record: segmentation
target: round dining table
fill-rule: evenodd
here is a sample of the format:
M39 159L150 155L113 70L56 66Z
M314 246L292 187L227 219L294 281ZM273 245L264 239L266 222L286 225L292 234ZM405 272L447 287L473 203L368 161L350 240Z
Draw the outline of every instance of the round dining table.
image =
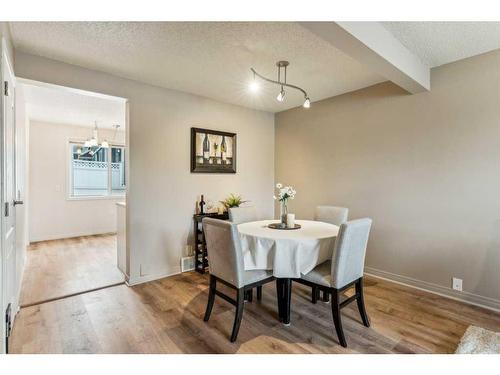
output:
M238 228L244 260L244 270L272 270L273 275L277 280L278 304L280 319L286 324L290 324L291 281L295 278L300 278L302 274L308 273L318 265L332 258L333 249L339 226L323 222L304 220L295 220L296 224L300 225L300 229L271 229L268 224L280 222L276 220L264 220L239 224Z

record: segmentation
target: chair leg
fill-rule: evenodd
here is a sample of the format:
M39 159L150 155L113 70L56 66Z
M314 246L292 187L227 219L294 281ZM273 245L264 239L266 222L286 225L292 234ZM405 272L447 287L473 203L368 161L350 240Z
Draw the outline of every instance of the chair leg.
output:
M322 300L324 302L329 302L329 295L327 291L323 291L323 295Z
M258 286L257 289L257 300L260 300L258 301L262 300L262 286Z
M236 341L240 326L242 318L244 306L244 288L237 289L236 310L234 323L230 340L231 342L235 342Z
M205 314L204 319L204 321L208 321L210 317L214 302L215 298L216 282L216 278L212 275L210 275L210 280L209 295Z
M340 343L342 347L347 347L347 343L344 334L342 326L340 306L340 294L337 289L332 289L331 296L332 294L331 306L333 319L337 335Z
M252 302L253 300L253 289L250 289L245 292L245 298L247 302Z
M310 301L314 304L316 304L319 297L319 290L317 286L312 286L312 301Z
M355 291L357 295L357 301L358 309L364 325L367 327L370 327L370 323L366 310L364 300L363 282L363 278L361 278L356 281L355 286Z

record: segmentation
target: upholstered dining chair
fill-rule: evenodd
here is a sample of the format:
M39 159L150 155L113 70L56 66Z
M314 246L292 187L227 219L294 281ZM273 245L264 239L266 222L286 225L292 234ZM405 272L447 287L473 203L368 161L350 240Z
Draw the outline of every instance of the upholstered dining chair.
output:
M258 219L256 209L252 205L248 207L232 207L228 209L229 217L229 221L235 224L239 224L248 222L257 221ZM246 295L246 299L251 303L253 299L253 290L248 290ZM257 299L261 301L262 295L262 286L256 287L257 295Z
M343 207L329 206L317 206L315 210L314 220L317 221L326 222L335 225L339 226L343 223L347 221L348 217L348 208Z
M321 290L328 292L332 297L331 306L333 319L337 335L340 343L345 348L347 344L342 326L341 313L341 309L356 299L359 312L363 323L366 327L370 326L369 319L365 308L363 286L363 273L366 250L372 220L368 218L364 218L347 222L341 225L335 243L332 260L319 265L310 272L301 276L301 280L293 280L313 287L315 286ZM355 290L355 294L341 302L340 299L342 292L354 286Z
M245 293L255 287L257 287L274 280L271 272L264 270L244 271L243 254L241 248L238 230L236 224L227 221L210 218L204 218L202 222L207 248L209 264L210 280L209 296L205 314L204 321L209 321L216 295L237 307L230 340L232 342L236 341L243 314ZM236 290L236 300L218 290L217 287L218 282Z
M256 211L255 207L251 206L249 207L233 207L229 208L229 220L233 223L237 224L249 222L256 221L258 220Z
M344 223L348 220L348 208L343 207L331 206L326 206L317 206L315 210L314 220L329 223L338 226ZM316 303L319 298L319 289L313 286L312 291L312 303ZM328 293L323 292L323 296L322 300L325 302L329 301Z

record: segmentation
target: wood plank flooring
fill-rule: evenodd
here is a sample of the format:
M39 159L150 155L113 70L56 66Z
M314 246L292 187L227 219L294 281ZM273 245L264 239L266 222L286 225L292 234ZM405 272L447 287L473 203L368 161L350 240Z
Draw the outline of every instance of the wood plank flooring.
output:
M124 281L124 276L118 269L116 265L116 235L100 235L39 242L32 244L27 251L27 257L21 292L21 306L25 306L30 304L118 283Z
M21 309L16 321L10 343L13 353L453 353L467 326L471 324L500 332L500 314L421 291L378 279L368 277L365 282L366 306L372 325L369 329L363 326L354 303L342 310L344 327L348 344L347 350L339 345L334 331L329 304L319 302L315 305L310 303L310 289L295 283L293 287L291 325L287 327L278 322L274 282L264 286L263 300L246 303L238 339L235 343L228 342L234 316L234 307L217 297L210 321L205 324L203 317L208 295L208 276L190 272L131 287L123 285Z

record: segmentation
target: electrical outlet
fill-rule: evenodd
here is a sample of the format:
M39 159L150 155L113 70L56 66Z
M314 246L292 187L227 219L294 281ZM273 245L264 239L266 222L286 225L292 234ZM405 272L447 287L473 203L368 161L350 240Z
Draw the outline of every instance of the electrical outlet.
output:
M459 291L462 291L462 288L463 280L458 278L453 277L452 280L452 289Z

